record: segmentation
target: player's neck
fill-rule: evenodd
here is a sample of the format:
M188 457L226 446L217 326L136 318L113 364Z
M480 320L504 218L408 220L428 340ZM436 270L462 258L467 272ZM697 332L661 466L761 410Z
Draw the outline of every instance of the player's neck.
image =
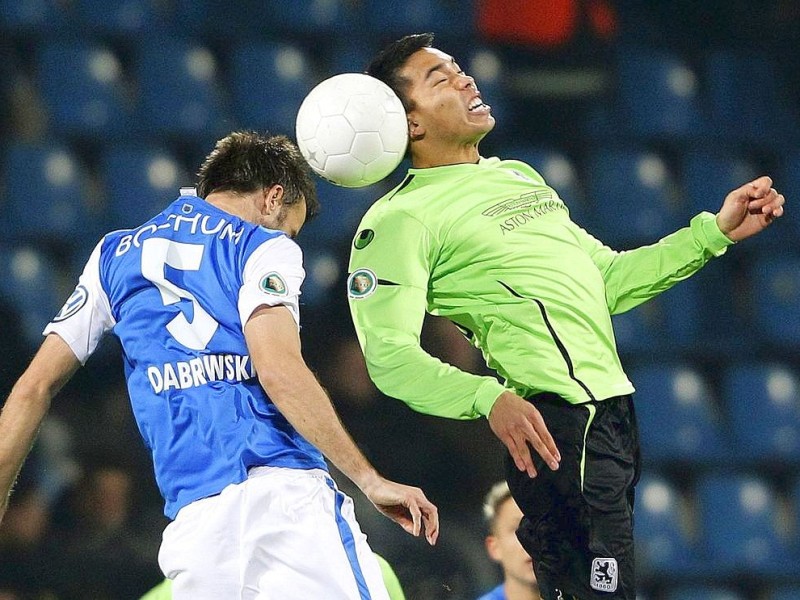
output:
M480 158L477 143L472 143L456 146L452 145L444 146L440 144L427 144L422 140L413 143L418 145L412 148L412 164L413 168L427 168L457 164L472 163L477 163Z
M217 208L242 219L249 222L258 223L258 213L255 209L255 204L248 194L242 194L230 192L213 192L204 199Z
M504 584L504 588L506 600L541 600L541 598L538 590L538 586L509 577L506 580Z

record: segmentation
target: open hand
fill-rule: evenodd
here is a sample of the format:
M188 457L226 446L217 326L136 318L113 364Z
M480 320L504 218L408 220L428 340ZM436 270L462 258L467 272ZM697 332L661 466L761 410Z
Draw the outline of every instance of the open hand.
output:
M507 448L518 469L527 472L530 477L535 477L537 473L529 448L529 444L534 448L551 470L557 470L561 459L558 449L539 412L531 403L511 392L507 391L500 395L493 406L488 417L491 429Z
M380 512L397 523L408 533L416 537L424 530L425 537L430 545L434 545L438 539L439 529L438 508L428 500L421 489L397 483L379 477L367 487L361 489Z

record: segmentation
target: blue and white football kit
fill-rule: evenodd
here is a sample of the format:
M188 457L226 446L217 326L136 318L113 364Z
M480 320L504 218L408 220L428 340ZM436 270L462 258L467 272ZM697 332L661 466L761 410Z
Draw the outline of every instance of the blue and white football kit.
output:
M221 210L195 196L183 196L141 227L108 233L95 248L71 297L44 332L61 336L83 364L93 352L103 334L112 330L121 342L131 404L141 434L152 455L157 484L165 500L165 514L173 520L165 532L159 560L167 576L174 580L174 598L387 598L378 566L354 518L351 501L334 486L321 453L298 433L273 404L260 385L246 347L243 326L260 305L285 306L299 325L298 299L304 275L300 248L285 233L260 227Z

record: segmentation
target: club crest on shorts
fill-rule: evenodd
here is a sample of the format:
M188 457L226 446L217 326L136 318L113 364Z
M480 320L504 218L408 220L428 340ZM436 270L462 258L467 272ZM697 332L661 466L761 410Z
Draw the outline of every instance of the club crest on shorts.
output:
M78 285L72 293L58 313L53 319L53 322L60 322L76 314L86 303L88 299L88 290L82 285Z
M615 558L593 558L590 579L590 588L603 592L612 592L616 591L618 583L618 566Z
M358 299L364 298L374 293L377 287L377 277L371 270L362 268L355 271L348 277L347 284L347 291L349 298Z
M283 278L277 272L270 272L261 279L259 286L262 291L268 294L282 296L287 295L287 287Z

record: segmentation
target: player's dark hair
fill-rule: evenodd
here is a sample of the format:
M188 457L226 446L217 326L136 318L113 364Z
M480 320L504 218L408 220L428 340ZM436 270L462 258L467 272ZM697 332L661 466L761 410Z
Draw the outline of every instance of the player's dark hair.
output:
M410 82L399 74L400 69L404 66L409 57L420 49L432 47L434 37L434 33L411 34L393 42L378 53L368 66L366 73L386 83L399 97L407 111L413 110L414 106L405 94Z
M197 190L198 197L205 198L213 192L231 191L241 193L248 193L280 184L284 188L283 203L290 206L305 198L306 206L306 221L318 214L320 208L315 186L307 163L294 143L284 135L264 135L250 131L236 131L219 140L210 154L206 157L199 170Z

